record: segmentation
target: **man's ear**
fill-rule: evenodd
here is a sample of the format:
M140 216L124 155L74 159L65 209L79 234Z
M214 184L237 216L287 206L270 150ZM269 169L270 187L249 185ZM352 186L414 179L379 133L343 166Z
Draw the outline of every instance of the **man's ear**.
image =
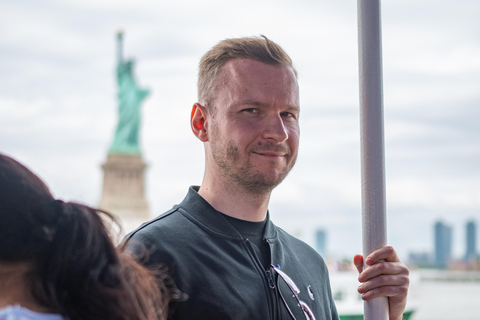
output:
M190 124L191 124L191 128L194 134L197 138L203 142L207 142L208 138L206 126L207 112L206 108L199 103L195 103L192 108Z

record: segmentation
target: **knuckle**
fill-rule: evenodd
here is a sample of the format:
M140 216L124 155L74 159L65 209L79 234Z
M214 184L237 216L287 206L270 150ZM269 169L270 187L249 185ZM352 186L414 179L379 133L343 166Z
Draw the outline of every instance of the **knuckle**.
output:
M386 270L389 268L389 263L385 261L379 261L377 264L379 269Z
M408 288L404 286L401 286L399 289L399 293L402 295L406 295L408 292Z
M402 266L403 268L403 273L408 277L410 273L410 271L406 266Z
M385 249L386 251L389 255L394 254L395 254L395 251L393 247L391 246L386 246Z

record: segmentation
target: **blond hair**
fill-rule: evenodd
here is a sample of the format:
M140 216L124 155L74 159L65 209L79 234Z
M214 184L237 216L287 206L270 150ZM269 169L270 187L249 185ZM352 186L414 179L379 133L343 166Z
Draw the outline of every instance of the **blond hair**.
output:
M203 56L199 64L198 85L198 101L205 106L209 106L215 99L215 86L221 70L224 65L229 61L233 59L250 59L272 65L290 68L297 78L297 72L293 65L291 58L288 55L280 46L263 35L259 37L250 37L226 39L220 42L216 45Z

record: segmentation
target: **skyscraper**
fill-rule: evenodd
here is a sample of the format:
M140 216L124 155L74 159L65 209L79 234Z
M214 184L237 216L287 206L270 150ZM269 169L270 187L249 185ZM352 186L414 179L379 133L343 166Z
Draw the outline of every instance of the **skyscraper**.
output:
M466 227L466 251L465 260L468 261L473 260L471 259L476 259L477 255L476 242L476 226L475 222L472 220L467 222Z
M452 247L452 227L449 226L440 221L437 221L434 226L435 236L435 263L438 267L445 268L447 267L451 259Z

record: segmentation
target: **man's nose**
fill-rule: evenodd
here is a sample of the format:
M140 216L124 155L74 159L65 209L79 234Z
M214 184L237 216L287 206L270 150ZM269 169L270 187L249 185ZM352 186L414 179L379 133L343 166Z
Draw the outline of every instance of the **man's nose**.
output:
M274 115L276 116L271 116L266 119L263 134L263 138L274 140L278 143L285 142L288 138L288 134L287 129L285 126L284 120L281 115Z

